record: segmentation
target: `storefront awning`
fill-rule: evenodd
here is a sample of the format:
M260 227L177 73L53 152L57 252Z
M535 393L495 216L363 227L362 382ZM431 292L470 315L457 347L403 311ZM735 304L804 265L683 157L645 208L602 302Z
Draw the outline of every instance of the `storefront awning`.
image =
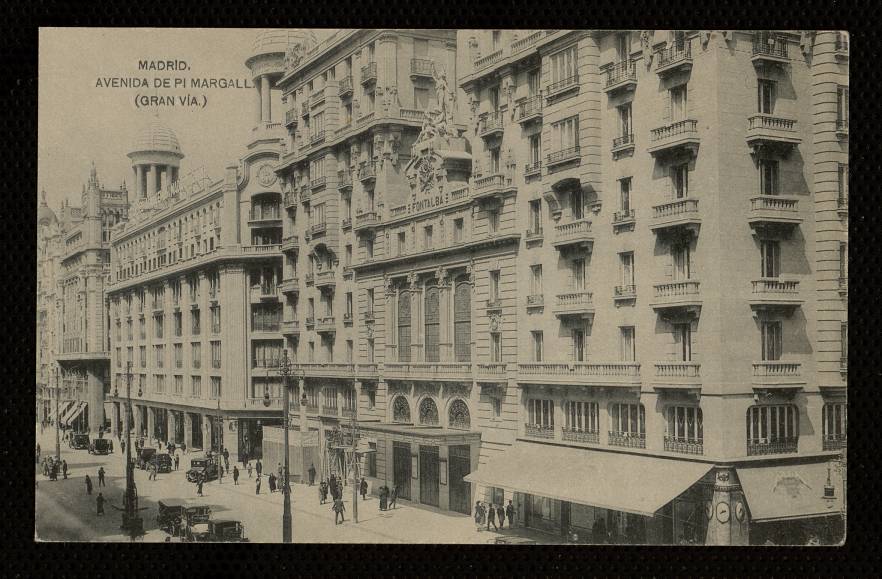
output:
M74 400L74 401L66 401L60 409L59 414L59 422L63 425L67 423L68 417L77 407L80 403Z
M843 489L841 476L831 466L829 476L832 495L825 498L825 488L828 484L828 463L814 463L771 467L737 467L737 473L746 497L751 517L755 521L768 521L794 519L840 514L842 507Z
M466 481L587 505L650 516L694 484L712 469L711 464L646 456L526 443L520 442L465 477Z
M74 420L86 409L87 403L85 402L79 402L75 404L61 422L66 426L68 425Z

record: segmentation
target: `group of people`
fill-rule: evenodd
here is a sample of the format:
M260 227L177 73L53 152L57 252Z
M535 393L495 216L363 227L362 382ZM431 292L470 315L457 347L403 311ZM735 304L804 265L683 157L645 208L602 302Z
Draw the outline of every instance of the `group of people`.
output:
M514 525L515 510L511 500L510 499L507 506L503 507L502 503L498 505L491 503L488 505L481 501L477 501L475 505L474 518L477 530L481 531L486 523L486 528L489 532L491 525L498 531L504 527L505 519L508 518L508 527L513 529Z
M42 457L40 461L41 469L42 474L50 480L57 482L59 471L61 471L64 479L68 479L68 466L66 460L59 460L52 456Z
M384 511L394 508L396 505L398 493L398 485L393 485L391 490L387 485L383 485L378 489L379 503L379 510Z

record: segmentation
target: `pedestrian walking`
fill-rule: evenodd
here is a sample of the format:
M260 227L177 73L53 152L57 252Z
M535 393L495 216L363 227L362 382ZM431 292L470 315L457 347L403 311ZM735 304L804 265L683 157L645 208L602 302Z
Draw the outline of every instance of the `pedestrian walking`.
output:
M492 523L494 530L498 531L498 528L496 524L496 512L495 505L491 503L487 511L487 530L490 531L490 526Z
M197 482L197 496L201 496L200 497L204 496L203 491L204 477L200 477Z
M474 509L474 519L478 533L482 530L483 523L482 508L480 501L476 501Z
M109 452L112 453L113 453L113 442L111 439L109 442Z
M362 477L359 488L361 496L362 496L362 500L366 500L366 496L368 489L368 484L365 478L363 477Z
M253 468L250 462L251 461L249 461L246 466L247 471L248 473L248 477L251 478L252 478L252 472Z
M125 441L121 441L120 444L121 450L121 452L124 456L126 448L126 444Z
M174 468L176 471L179 470L179 466L180 458L178 454L175 454L174 457Z
M223 466L219 464L218 467L218 480L219 484L222 484L222 479L225 471Z
M85 483L88 496L92 494L93 485L91 479L88 474L86 475L85 476Z
M514 520L515 510L510 499L509 502L505 509L505 513L508 519L508 523L510 529L514 527Z
M343 514L345 510L345 506L341 498L337 498L334 502L333 507L335 514L335 525L338 524L338 518L340 519L339 523L346 522Z
M283 479L283 470L281 462L279 462L278 467L278 473L277 480L279 480Z
M275 492L276 488L276 478L274 473L270 473L268 480L269 489L271 494Z
M387 510L388 492L390 491L386 485L382 485L378 491L379 495L379 510L383 511Z
M98 487L102 487L106 486L105 477L105 471L103 467L104 466L100 466L98 472Z
M67 480L68 476L68 466L65 459L62 461L62 465L63 479Z
M105 500L101 492L97 495L96 500L97 511L96 516L104 516L104 504Z
M239 471L236 465L233 468L233 472L232 474L234 482L234 485L238 485Z
M337 487L337 479L335 474L331 474L329 480L329 489L332 499L336 499Z
M314 483L316 474L316 470L314 464L311 464L311 465L308 471L309 481L309 486L314 486ZM39 453L39 448L38 451Z
M390 496L389 504L389 508L397 508L398 485L396 483L392 488Z
M261 486L261 481L262 479L258 476L256 480L255 494L258 495L260 494Z
M256 465L256 472L258 479L262 476L262 464L260 459L258 459Z
M224 448L223 447L223 452L224 460L227 464L229 462L229 458L230 454L228 449Z
M496 512L500 530L503 528L505 519L505 512L503 507L501 503L497 507Z
M328 488L326 481L322 480L319 485L320 504L325 504L327 500Z

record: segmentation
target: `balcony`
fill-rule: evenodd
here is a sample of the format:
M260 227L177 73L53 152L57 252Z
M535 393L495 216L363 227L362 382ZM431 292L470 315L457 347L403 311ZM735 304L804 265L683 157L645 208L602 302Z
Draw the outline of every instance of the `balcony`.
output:
M305 320L305 325L307 329L313 328L315 327L315 323L316 321L314 316L307 316Z
M582 219L555 226L555 235L552 243L556 248L561 249L575 246L585 248L589 248L593 245L592 222L588 219Z
M358 178L364 183L376 180L376 164L373 162L363 162L359 165L358 172Z
M307 377L320 378L352 378L355 374L355 365L350 363L303 363L297 365L298 369Z
M278 210L268 211L253 210L249 212L248 221L249 226L267 227L278 226L282 226L282 217Z
M320 176L310 181L310 189L315 190L326 186L327 182L327 178L324 176Z
M565 427L562 430L562 440L570 442L575 442L585 444L599 444L599 431L586 431L569 429Z
M537 161L535 162L526 164L524 168L524 177L530 177L540 175L542 167L541 161Z
M337 175L338 179L338 188L341 190L347 189L351 189L353 183L352 178L352 169L347 169L345 170L340 170Z
M379 215L374 211L368 211L366 212L358 213L355 218L354 229L356 232L366 230L371 230L379 225Z
M577 74L548 85L544 94L545 98L550 100L564 95L579 88L579 78Z
M848 59L849 55L849 39L848 34L838 33L835 43L834 50L835 57L838 59Z
M682 152L695 156L700 143L700 139L697 128L697 119L685 119L650 130L650 145L647 150L654 157Z
M507 367L506 363L500 362L493 362L489 363L475 363L475 379L482 382L505 382L507 379Z
M762 389L776 389L780 388L791 389L802 389L806 384L806 379L802 374L801 363L797 362L777 361L762 361L753 363L752 382L753 388Z
M636 289L636 285L632 284L620 285L614 287L614 302L633 300L637 298Z
M367 84L372 82L376 82L377 78L377 66L376 62L371 62L366 64L361 67L361 84Z
M636 433L621 431L608 431L608 443L610 446L614 446L630 448L637 448L644 449L646 446L646 438L645 433Z
M311 225L309 230L312 238L318 237L324 235L327 231L327 222L321 222L319 223L315 223Z
M616 228L632 225L636 222L636 213L634 209L627 209L613 212L612 225Z
M557 294L555 303L552 309L553 313L559 317L575 316L584 318L593 316L594 312L592 293L587 291L572 292Z
M279 299L280 295L280 285L263 283L252 288L252 301L275 301Z
M604 91L608 93L613 93L619 91L631 91L635 90L637 83L636 63L632 60L621 61L605 69L604 87Z
M473 378L471 362L386 362L384 366L386 378L392 378L414 380L471 382Z
M424 59L412 58L410 62L410 74L411 78L434 78L434 63L432 60Z
M665 76L674 72L691 70L693 62L691 51L691 43L687 41L685 42L675 42L670 46L657 52L656 55L657 60L656 71L659 76Z
M495 137L501 137L504 131L503 115L497 111L497 112L486 113L481 116L479 120L479 128L478 132L480 136L484 138Z
M703 455L703 440L701 439L692 440L692 441L666 436L664 438L664 451L673 452L682 454Z
M309 142L311 146L323 142L325 139L326 134L325 130L320 130L313 133L310 137Z
M299 250L299 236L295 235L289 235L282 239L281 249L283 252L294 251Z
M338 417L338 407L334 406L324 405L324 403L321 407L321 414L325 416L334 417Z
M320 88L313 91L310 95L309 100L309 104L311 108L316 106L321 103L324 102L325 98L326 92L324 88Z
M580 146L574 146L547 154L546 164L549 168L566 163L580 160Z
M798 437L791 437L783 438L783 437L773 441L766 439L756 439L748 440L747 447L747 456L756 456L776 454L798 453Z
M654 299L650 306L659 313L687 313L697 316L702 304L700 290L700 281L690 279L654 285Z
M297 110L292 108L292 109L286 111L285 126L291 128L296 126L299 120L298 113L297 115Z
M532 47L546 34L545 30L537 30L522 38L515 40L511 43L511 53L514 54Z
M281 330L283 335L299 335L300 329L300 324L299 320L286 320L282 322Z
M299 281L296 277L294 278L288 278L283 280L280 286L281 292L284 294L295 294L299 292Z
M687 361L663 361L654 363L655 372L655 376L653 380L653 387L657 389L668 389L701 390L700 364L695 362Z
M613 138L611 151L614 159L617 159L626 155L633 153L635 146L635 139L634 134L628 134Z
M506 190L504 174L494 174L486 176L475 178L473 182L474 190L474 199L482 199L498 197L502 195Z
M782 230L785 234L804 221L798 211L798 199L789 197L763 195L751 198L751 204L748 222L756 231Z
M332 316L327 316L320 318L316 319L315 328L316 333L334 333L336 330L335 318Z
M544 306L544 298L543 294L531 294L526 297L526 308L536 308Z
M333 290L335 286L335 276L333 270L322 270L315 274L314 284L316 288Z
M315 276L315 274L311 272L307 273L304 278L304 281L307 286L310 286L314 284Z
M847 138L849 134L849 120L846 118L839 118L836 122L836 133L838 137L843 138Z
M677 200L653 206L653 218L649 228L653 231L658 232L682 229L697 232L701 222L698 210L698 199L686 197Z
M761 65L770 64L777 65L789 63L788 46L785 40L776 38L767 34L756 34L753 39L751 60L756 65Z
M342 98L353 93L353 84L351 76L347 76L339 79L339 90L338 95Z
M747 143L754 155L761 154L768 152L786 157L794 147L801 143L801 139L796 131L797 121L793 119L773 116L764 114L756 114L748 117L748 129L746 137Z
M787 316L791 315L796 308L802 306L803 300L799 292L799 281L793 280L782 280L775 278L766 278L752 281L752 291L749 302L754 311L770 311L774 312L783 311Z
M523 124L542 119L543 99L541 93L539 95L520 100L517 104L517 118L519 123Z
M518 363L517 382L531 384L555 384L579 386L599 386L633 388L639 388L641 384L640 364L635 362L608 362L604 363L572 362L534 362L530 363Z
M822 449L825 451L837 451L847 447L847 442L846 434L825 434L822 443Z
M491 53L486 56L479 58L474 61L474 70L479 71L493 64L502 60L504 54L502 48Z
M547 439L554 439L554 426L547 426L525 423L525 436L530 438Z
M289 191L284 194L284 204L287 209L292 207L296 209L298 201L297 195L295 191Z

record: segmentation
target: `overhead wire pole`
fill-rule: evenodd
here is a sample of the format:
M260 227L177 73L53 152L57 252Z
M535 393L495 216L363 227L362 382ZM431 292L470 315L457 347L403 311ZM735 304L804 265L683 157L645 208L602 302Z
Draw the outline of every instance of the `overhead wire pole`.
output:
M56 460L60 460L60 434L59 411L60 387L59 383L60 379L60 366L55 368L56 387L55 398L55 415L56 437Z
M350 417L351 439L351 468L353 479L352 491L353 495L352 497L353 519L355 523L358 523L358 493L359 489L358 470L358 465L356 456L357 442L356 430L357 424L357 418L356 416L358 403L357 398L354 407Z
M291 364L287 355L287 349L283 349L283 355L279 363L279 373L282 378L282 410L283 444L284 459L282 489L284 502L283 507L282 525L283 543L293 543L292 519L289 456L289 424L290 420L289 405L288 378L291 372ZM264 397L264 404L268 406L270 402L268 389ZM302 470L306 465L301 465Z

